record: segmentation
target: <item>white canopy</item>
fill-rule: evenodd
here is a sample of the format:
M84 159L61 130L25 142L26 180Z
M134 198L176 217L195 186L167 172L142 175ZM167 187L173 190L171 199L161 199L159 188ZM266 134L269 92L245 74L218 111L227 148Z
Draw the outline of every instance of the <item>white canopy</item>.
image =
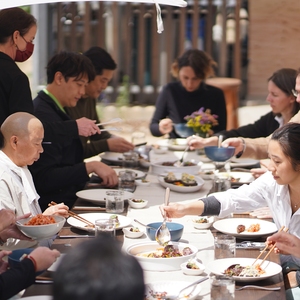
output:
M159 5L159 4L176 6L180 7L184 7L187 6L187 2L183 0L125 0L121 1L117 0L112 0L110 1L121 2L125 2L146 3L150 3L155 4L157 12L157 32L160 33L164 30L161 15L161 11ZM68 2L86 2L91 0L66 0L62 1L54 0L6 0L0 0L0 10L6 8L17 7L27 5L43 4L47 3ZM106 1L104 0L99 0L102 1Z

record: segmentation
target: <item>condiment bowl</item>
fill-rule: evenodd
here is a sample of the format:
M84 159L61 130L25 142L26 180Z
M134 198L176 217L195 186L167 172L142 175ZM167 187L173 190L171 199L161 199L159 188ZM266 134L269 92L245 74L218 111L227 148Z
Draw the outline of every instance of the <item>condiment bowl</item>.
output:
M136 179L135 181L136 185L141 186L150 186L151 182L147 180L143 179Z
M175 241L176 242L180 240L182 236L184 227L185 226L179 223L169 222L166 223L168 229L169 229L171 236L171 241ZM162 222L156 222L147 224L147 225L153 228L149 228L146 229L147 236L148 236L150 240L155 241L155 235L156 231L157 230L151 229L154 228L157 229L161 226Z
M129 202L130 207L137 209L140 209L146 207L148 203L148 201L143 199L139 199L131 198L133 199L128 199L128 204ZM141 201L143 202L138 202Z
M214 217L212 216L213 217L198 216L200 217L196 217L192 219L193 226L197 229L206 229L210 228L214 221ZM202 219L207 220L207 222L202 222L201 224L200 220Z
M32 217L31 217L24 219L19 220L16 224L20 231L27 236L33 239L38 239L38 240L52 237L53 236L60 231L63 226L65 222L65 218L61 216L53 216L56 222L56 223L49 224L45 225L23 225L28 222Z
M203 148L207 157L213 161L219 162L223 162L228 160L233 156L235 151L235 147L224 147L212 146L208 146Z
M205 269L205 266L199 262L195 259L190 259L189 261L185 262L180 265L181 269L182 270L184 274L189 275L195 275L193 276L199 275L203 273ZM188 264L194 264L197 268L198 269L187 268Z
M130 230L133 228L138 228L136 227L125 227L124 229L123 227L123 232L126 237L136 239L134 238L138 238L142 236L143 236L144 232L142 231L137 231L139 232L133 231Z

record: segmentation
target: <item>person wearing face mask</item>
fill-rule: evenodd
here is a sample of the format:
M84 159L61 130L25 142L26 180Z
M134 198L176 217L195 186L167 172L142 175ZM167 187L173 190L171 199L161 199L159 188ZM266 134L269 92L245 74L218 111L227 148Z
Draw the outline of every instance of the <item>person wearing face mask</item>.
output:
M33 41L37 31L37 22L35 18L20 8L9 8L0 11L0 126L6 118L13 113L21 111L33 113L33 106L31 92L28 78L19 68L15 62L22 62L26 60L32 55L34 47Z
M186 123L185 116L189 115L203 107L205 110L209 109L211 113L218 116L218 125L214 127L214 131L217 132L226 129L227 118L225 97L222 90L206 84L205 80L214 74L213 68L215 63L211 57L206 53L197 49L189 49L173 63L171 72L174 77L179 79L178 81L169 83L164 87L157 100L156 107L150 126L150 130L153 136L161 136L168 133L170 138L176 138L180 137L174 130L173 124L180 123Z

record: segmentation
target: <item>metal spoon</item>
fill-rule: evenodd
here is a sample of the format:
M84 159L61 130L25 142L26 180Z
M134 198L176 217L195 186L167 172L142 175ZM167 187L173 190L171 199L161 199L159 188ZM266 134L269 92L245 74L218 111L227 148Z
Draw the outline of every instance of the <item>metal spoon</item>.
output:
M184 156L186 152L189 148L189 144L185 149L182 155L181 159L175 162L174 166L178 167L182 166L183 161L184 157Z
M157 229L153 227L146 225L135 219L134 220L135 222L147 228L148 228L152 229L156 231Z
M170 232L166 225L166 214L165 212L164 219L162 225L158 228L155 235L155 239L161 246L165 247L170 242L171 238ZM165 198L164 202L165 206L168 206L169 202L170 189L168 186L166 189Z
M218 140L218 148L221 148L221 146L223 139L223 135L219 135Z
M235 289L237 291L242 290L248 288L259 289L261 290L274 291L282 289L279 287L265 287L253 285L244 285L246 286L239 287Z

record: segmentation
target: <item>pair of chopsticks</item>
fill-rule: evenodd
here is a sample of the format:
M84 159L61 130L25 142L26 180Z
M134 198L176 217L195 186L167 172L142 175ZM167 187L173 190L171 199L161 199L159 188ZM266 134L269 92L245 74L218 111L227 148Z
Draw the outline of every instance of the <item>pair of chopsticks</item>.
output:
M69 212L68 210L69 215L82 222L86 224L91 227L95 227L95 225L91 222L82 217L75 213L69 210ZM47 205L50 206L57 205L57 203L53 201L50 201L52 202Z
M266 259L271 253L274 249L276 245L276 243L274 243L274 244L270 249L269 251L259 265L260 267L263 264ZM270 245L266 245L265 247L255 260L252 265L256 265L255 264L257 261L267 249L269 246ZM289 231L287 230L289 229L284 227L286 226L282 226L278 232L284 231L285 232Z

